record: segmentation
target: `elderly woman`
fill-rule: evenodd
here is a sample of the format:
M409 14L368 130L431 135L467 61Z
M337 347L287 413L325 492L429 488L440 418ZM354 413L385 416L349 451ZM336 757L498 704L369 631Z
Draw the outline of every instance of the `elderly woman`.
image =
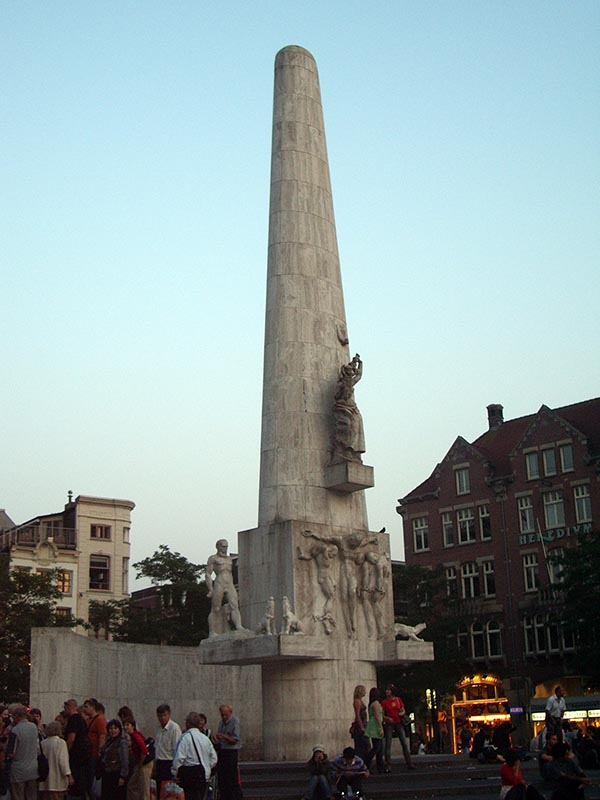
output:
M46 737L40 744L42 750L48 761L49 771L47 779L39 783L39 789L42 800L64 800L68 789L74 782L71 774L67 744L61 737L61 725L56 721L52 721L46 727Z
M123 728L119 719L111 719L107 725L107 738L100 752L100 765L99 772L101 776L101 800L125 800L126 794L126 787L129 771L129 750L127 741L123 735Z

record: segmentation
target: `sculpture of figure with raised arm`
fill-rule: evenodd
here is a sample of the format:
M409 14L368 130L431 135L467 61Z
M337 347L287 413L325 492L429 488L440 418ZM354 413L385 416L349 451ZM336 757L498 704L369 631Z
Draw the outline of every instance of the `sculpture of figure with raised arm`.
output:
M336 463L340 461L358 461L362 463L361 454L365 452L365 441L362 417L355 401L354 394L354 387L362 377L363 366L360 357L357 353L351 362L341 367L336 389L334 403L334 424L332 462Z

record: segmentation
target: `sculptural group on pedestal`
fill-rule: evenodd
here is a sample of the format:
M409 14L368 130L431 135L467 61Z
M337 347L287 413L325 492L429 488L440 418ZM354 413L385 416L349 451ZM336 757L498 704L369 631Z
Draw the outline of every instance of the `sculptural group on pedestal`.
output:
M379 541L377 536L368 532L354 532L348 535L319 534L306 530L302 534L312 542L305 552L298 546L296 555L300 560L314 561L316 568L316 580L325 599L322 612L314 617L321 623L326 634L331 634L336 626L333 603L337 600L340 605L347 635L352 638L357 635L358 627L357 616L359 608L362 610L369 638L384 639L386 632L386 627L383 601L386 595L391 573L388 555L379 551Z

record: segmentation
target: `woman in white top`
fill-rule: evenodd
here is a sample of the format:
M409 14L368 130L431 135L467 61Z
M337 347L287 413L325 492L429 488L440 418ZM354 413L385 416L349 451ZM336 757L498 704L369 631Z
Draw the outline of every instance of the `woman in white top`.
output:
M49 773L47 779L39 784L42 800L64 800L69 786L73 784L69 762L67 743L60 737L61 727L57 721L49 722L46 728L46 738L40 744L41 748L49 763Z

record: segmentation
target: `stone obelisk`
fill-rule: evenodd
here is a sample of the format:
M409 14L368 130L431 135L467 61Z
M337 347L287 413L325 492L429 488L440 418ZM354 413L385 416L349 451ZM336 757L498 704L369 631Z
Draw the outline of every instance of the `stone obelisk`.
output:
M336 478L326 474L331 461L332 413L336 383L342 365L350 361L342 286L318 74L314 57L301 47L287 47L276 56L275 74L264 366L259 519L259 526L292 519L367 530L368 526L364 493L331 492L327 486ZM360 489L372 484L372 471L355 462L347 462L353 477L363 482Z
M363 373L360 356L350 357L318 75L314 57L300 46L285 47L276 57L274 103L258 527L238 534L239 599L244 629L202 641L204 663L262 665L263 758L274 761L306 759L315 741L324 741L331 753L346 746L355 685L375 686L377 664L414 660L415 647L419 658L431 659L431 648L413 643L401 653L394 639L391 575L388 535L369 532L364 491L373 485L373 469L361 461L365 451L362 418L353 392Z
M383 560L389 559L389 543L386 536L369 535L364 490L373 483L372 470L357 460L332 463L333 409L340 371L350 358L318 73L314 57L300 46L285 47L276 57L273 124L259 505L259 528L239 533L239 581L244 625L255 630L271 595L279 612L283 596L287 597L304 631L298 636L282 636L270 660L262 660L263 686L263 714L265 758L304 758L314 738L347 744L347 718L351 715L352 693L357 682L374 686L377 636L374 619L370 618L372 641L356 590L362 570L355 557L369 550ZM386 625L392 621L390 590L380 606ZM351 536L357 552L344 544Z

